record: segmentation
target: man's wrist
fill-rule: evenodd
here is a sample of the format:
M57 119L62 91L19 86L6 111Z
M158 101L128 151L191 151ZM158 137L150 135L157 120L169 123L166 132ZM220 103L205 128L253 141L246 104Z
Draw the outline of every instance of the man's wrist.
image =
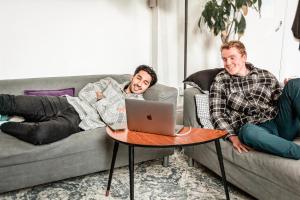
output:
M230 141L230 137L234 136L238 136L236 134L230 133L224 138L224 139L228 141Z

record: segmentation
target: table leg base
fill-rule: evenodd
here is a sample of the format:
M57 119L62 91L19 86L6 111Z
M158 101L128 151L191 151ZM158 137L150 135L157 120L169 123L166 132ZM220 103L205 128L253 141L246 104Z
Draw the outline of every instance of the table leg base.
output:
M106 197L109 196L110 191L108 190L107 190L105 195Z

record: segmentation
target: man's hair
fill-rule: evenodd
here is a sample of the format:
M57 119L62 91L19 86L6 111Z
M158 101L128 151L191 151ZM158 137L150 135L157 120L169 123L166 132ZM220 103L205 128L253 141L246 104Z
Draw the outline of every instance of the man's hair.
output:
M134 75L135 75L141 71L145 71L146 72L151 76L151 80L150 85L149 87L153 86L157 81L157 76L155 72L152 67L150 67L146 65L141 65L137 67L134 73Z
M227 49L233 48L234 47L238 50L241 55L247 55L246 49L243 43L239 41L235 40L227 42L226 42L221 46L220 50L222 53L222 50Z

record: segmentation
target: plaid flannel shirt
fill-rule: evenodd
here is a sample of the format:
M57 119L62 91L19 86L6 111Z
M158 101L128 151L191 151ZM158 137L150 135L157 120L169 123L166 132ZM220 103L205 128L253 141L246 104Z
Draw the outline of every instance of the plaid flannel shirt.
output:
M126 122L126 112L123 112L120 110L125 109L125 98L131 98L143 100L143 94L125 93L124 88L130 83L127 82L120 84L109 76L94 83L88 83L85 87L81 89L77 97L73 97L67 96L68 102L72 105L79 115L80 119L82 120L78 126L84 130L87 130L106 126L106 124L122 123ZM104 96L105 97L97 101L96 91L101 91Z
M281 87L275 76L266 70L260 69L255 67L251 64L247 62L246 66L250 71L248 75L243 77L239 76L233 76L226 72L226 70L221 71L215 78L210 89L210 112L212 121L215 128L226 130L229 134L227 138L233 134L237 134L240 127L247 123L259 124L272 119L277 115L277 101L282 91Z

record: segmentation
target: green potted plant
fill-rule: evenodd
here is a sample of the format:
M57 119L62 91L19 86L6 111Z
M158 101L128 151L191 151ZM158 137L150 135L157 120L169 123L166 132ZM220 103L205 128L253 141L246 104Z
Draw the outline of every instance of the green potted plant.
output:
M238 40L242 36L246 28L246 21L245 17L248 12L249 8L255 9L260 15L261 6L262 2L261 0L209 0L205 5L204 9L201 14L198 24L199 27L203 26L205 23L215 36L221 35L221 39L223 43L227 41L231 38L236 38L236 33L238 36Z

